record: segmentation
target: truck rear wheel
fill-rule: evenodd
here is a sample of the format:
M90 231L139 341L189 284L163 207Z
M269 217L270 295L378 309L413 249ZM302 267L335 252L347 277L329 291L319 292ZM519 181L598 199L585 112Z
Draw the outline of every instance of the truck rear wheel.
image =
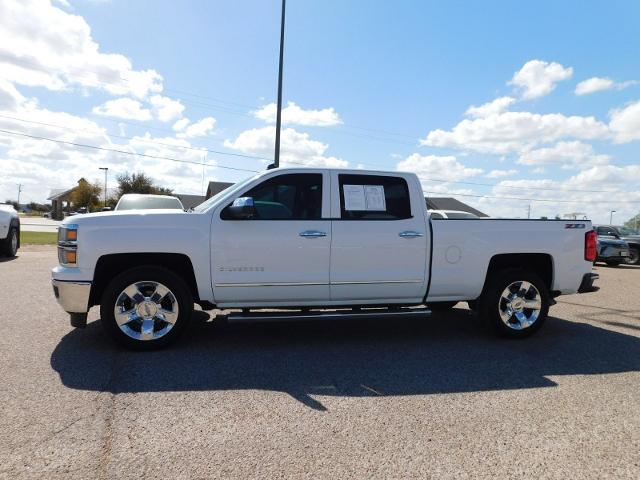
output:
M102 323L106 331L118 342L129 348L139 350L149 350L163 347L176 340L190 321L193 310L193 297L184 281L172 272L164 268L150 266L132 268L115 277L107 286L103 294L100 309Z
M499 335L511 338L521 338L531 335L541 328L547 317L550 304L550 299L547 286L537 275L528 272L515 270L504 270L492 276L480 302L480 313L485 319L489 327Z

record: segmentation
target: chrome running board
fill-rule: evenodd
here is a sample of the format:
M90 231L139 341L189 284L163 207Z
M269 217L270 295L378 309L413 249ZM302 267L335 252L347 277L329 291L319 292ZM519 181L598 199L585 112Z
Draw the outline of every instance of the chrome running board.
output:
M252 322L267 322L333 319L349 320L365 318L377 319L391 317L413 317L417 318L431 316L431 311L427 308L364 308L362 309L335 310L299 311L283 311L271 312L267 311L245 312L233 312L228 314L227 321L231 323Z

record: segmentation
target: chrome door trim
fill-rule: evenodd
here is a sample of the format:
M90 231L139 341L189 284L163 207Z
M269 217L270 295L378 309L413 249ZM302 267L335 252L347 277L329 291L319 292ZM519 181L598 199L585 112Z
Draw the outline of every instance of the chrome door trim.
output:
M324 286L329 285L329 283L317 282L275 282L271 283L219 283L214 285L214 287L275 287L298 286Z
M374 284L421 283L425 280L410 279L412 280L393 280L371 281L341 281L328 283L316 282L284 282L262 283L220 283L214 284L214 287L275 287L298 286L316 286L339 285L363 285Z
M422 279L403 279L401 280L392 280L370 281L335 281L330 283L333 285L353 285L364 284L362 285L369 284L386 284L409 283L422 283L425 281Z

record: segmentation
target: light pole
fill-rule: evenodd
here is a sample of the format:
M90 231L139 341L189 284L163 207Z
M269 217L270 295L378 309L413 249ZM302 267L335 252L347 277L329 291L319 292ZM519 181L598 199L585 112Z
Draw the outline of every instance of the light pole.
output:
M615 210L611 210L610 213L610 220L609 224L612 225L613 225L612 221L613 213L617 212Z
M105 175L104 188L104 207L106 207L107 199L107 179L108 167L99 167L100 170L104 170Z
M18 195L17 199L18 209L20 208L20 197L22 189L22 184L18 184Z
M281 120L282 98L282 88L283 66L284 39L285 27L285 12L286 0L282 0L281 21L280 43L279 58L278 85L277 105L276 126L275 142L274 163L268 168L279 168L280 152L280 142Z

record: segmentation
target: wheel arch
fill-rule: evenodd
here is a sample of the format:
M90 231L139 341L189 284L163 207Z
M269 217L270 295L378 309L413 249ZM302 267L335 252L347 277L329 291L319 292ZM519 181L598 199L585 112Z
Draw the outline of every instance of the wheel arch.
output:
M109 254L101 256L96 263L89 301L89 306L99 305L103 291L111 279L122 272L136 267L149 266L154 267L161 266L171 271L181 277L191 292L195 303L200 302L193 266L190 258L186 254L166 253L157 253L129 253Z
M544 253L507 253L494 255L490 260L487 270L482 291L484 292L489 281L492 275L501 270L520 270L529 272L538 275L546 285L549 292L552 292L554 267L552 255Z

